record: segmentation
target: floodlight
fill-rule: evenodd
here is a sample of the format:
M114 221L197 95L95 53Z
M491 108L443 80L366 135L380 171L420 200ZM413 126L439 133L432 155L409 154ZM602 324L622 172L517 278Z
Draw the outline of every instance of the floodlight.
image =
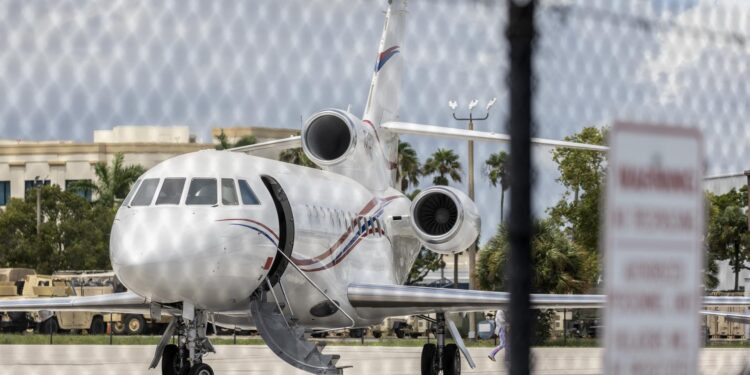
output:
M498 98L492 98L488 103L486 107L486 110L489 111L492 106L496 103L497 99Z
M477 106L479 102L477 99L475 99L470 102L468 107L469 111L473 110L473 108Z
M453 110L455 111L455 108L456 110L458 104L457 101L453 100L452 100L448 102L449 107Z

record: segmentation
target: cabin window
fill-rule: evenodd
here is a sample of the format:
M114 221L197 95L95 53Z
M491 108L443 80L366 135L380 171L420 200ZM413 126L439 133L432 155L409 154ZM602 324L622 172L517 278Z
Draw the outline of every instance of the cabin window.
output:
M160 205L167 204L175 205L179 204L182 194L186 179L184 178L166 178L163 183L156 201L156 205Z
M222 205L238 205L239 201L234 181L233 179L221 179Z
M244 205L259 205L260 203L257 197L251 188L246 180L238 180L239 183L240 193Z
M137 180L129 193L126 197L122 204L125 206L129 206L129 204L133 197L135 193L138 189L142 181L143 180Z
M146 206L150 205L152 201L159 183L159 179L153 178L151 179L144 179L138 191L134 197L131 204L133 206Z
M186 205L217 205L217 184L216 179L208 178L194 178L191 182L186 201Z

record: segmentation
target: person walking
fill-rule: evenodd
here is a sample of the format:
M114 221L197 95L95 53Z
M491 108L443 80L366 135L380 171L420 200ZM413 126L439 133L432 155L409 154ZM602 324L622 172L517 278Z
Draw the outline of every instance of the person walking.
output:
M499 351L505 348L506 334L505 320L505 316L503 310L497 310L495 314L495 321L496 325L495 329L495 333L498 337L498 346L493 349L488 355L488 358L493 361L495 361L495 357Z

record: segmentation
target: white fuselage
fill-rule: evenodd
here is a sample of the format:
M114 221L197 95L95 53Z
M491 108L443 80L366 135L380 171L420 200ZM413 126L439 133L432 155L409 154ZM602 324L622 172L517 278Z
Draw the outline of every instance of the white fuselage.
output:
M266 279L277 257L283 256L277 251L284 221L279 218L272 194L262 177L274 179L283 190L293 217L293 243L291 257L295 266L287 266L275 288L280 297L282 284L294 317L304 324L320 327L342 327L352 325L344 313L335 313L323 317L309 313L312 307L328 300L296 268L301 270L361 326L377 322L383 317L361 316L347 303L346 288L351 283L399 284L403 282L421 246L407 220L394 220L393 216L408 216L410 201L395 188L373 193L352 179L337 174L232 152L209 150L178 156L157 165L142 176L138 188L150 180L156 188L150 201L142 196L138 205L133 204L139 193L127 199L117 214L111 237L111 258L114 271L129 290L159 303L188 302L197 308L219 313L247 313L250 296ZM160 193L167 179L176 180L185 178L178 197L160 205ZM208 185L215 179L214 201L190 187L195 178ZM247 205L239 185L245 180L258 200Z

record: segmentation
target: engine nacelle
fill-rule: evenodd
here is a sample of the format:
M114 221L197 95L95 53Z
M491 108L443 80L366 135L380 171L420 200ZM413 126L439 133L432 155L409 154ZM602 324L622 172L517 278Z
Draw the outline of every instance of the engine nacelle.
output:
M410 220L413 228L425 247L440 254L453 254L462 252L474 243L480 233L481 221L477 208L473 201L464 193L454 188L446 186L434 186L423 191L412 201Z
M389 179L389 166L375 129L371 124L367 123L348 112L335 109L329 109L314 114L304 123L301 137L303 149L310 160L325 169L353 178L369 188L375 190L381 190L388 187Z

